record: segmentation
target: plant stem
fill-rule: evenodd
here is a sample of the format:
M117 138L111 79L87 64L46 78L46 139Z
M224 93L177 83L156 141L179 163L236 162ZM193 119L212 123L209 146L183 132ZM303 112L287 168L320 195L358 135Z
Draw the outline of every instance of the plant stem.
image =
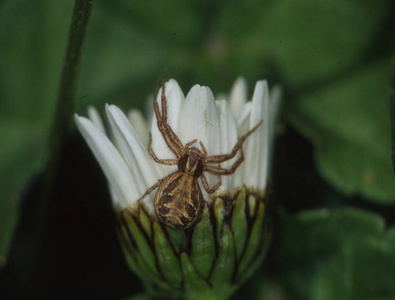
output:
M392 163L394 173L395 171L395 57L392 61L392 65L391 84L390 95L391 117L391 121L392 141Z
M75 4L69 33L68 42L61 77L54 117L49 136L49 159L44 173L43 192L43 203L46 207L51 196L54 186L56 177L56 173L59 162L59 155L65 140L73 113L76 96L77 85L83 47L92 10L95 2L91 0L76 0Z
M35 285L31 288L30 293L34 299L45 299L53 297L53 292L51 289L54 279L54 263L49 260L53 257L53 246L51 243L51 238L55 233L51 231L51 226L54 222L51 218L55 206L56 196L56 190L59 185L61 172L59 169L61 155L67 138L69 126L74 110L74 105L76 98L77 85L83 47L92 10L95 2L91 0L76 0L73 12L64 61L56 105L48 141L48 161L41 179L40 196L35 217L36 222L32 231L32 235L40 238L39 242L31 246L30 253L34 260L30 271L34 274L45 274L41 276L48 278L46 281L42 280L42 284Z

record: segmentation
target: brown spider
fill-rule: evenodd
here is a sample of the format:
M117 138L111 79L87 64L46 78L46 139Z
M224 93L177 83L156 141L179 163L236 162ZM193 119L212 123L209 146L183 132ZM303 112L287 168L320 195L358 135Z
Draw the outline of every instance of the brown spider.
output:
M175 155L177 159L159 159L151 148L152 137L150 132L148 150L155 162L165 165L178 165L178 170L159 180L155 185L148 189L145 193L138 201L142 199L154 190L159 187L154 200L154 205L155 211L160 221L171 228L180 230L189 227L198 221L201 217L203 206L203 199L197 178L201 177L202 183L205 190L210 194L214 193L222 184L221 175L229 175L235 172L244 159L242 145L248 136L252 134L262 123L262 120L252 129L247 133L241 137L229 154L207 156L207 152L202 142L199 142L202 150L191 146L197 141L196 139L183 145L178 137L167 122L167 112L165 92L165 74L162 80L161 107L161 113L156 100L159 86L159 80L156 88L154 100L154 109L157 121L157 125L167 145ZM229 160L235 157L239 149L241 153L240 158L234 163L230 169L226 169L215 166L211 166L211 164L218 164ZM204 172L206 172L217 176L218 180L214 187L210 188Z

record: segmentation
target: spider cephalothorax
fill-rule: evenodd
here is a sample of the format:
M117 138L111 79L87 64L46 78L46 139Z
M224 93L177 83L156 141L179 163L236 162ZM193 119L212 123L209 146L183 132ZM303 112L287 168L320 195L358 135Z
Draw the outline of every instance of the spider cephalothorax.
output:
M199 178L202 174L204 167L204 160L203 155L200 151L199 149L192 147L194 148L189 148L187 152L179 159L178 164L178 169L179 171L187 173L191 175L195 178Z
M157 86L154 99L154 109L158 128L162 135L167 145L175 155L177 159L159 159L151 148L152 139L150 135L148 150L155 162L165 165L178 165L178 170L172 173L163 179L159 180L155 185L148 189L140 199L151 193L154 189L159 188L154 199L154 205L155 211L160 221L166 225L174 229L184 229L196 223L201 217L203 206L203 197L197 179L201 178L202 184L207 193L212 194L220 187L222 183L221 176L232 174L243 161L244 157L242 146L247 137L251 134L261 125L262 120L253 128L239 139L230 154L213 155L208 156L207 151L202 142L199 142L201 150L191 146L197 142L196 139L183 145L178 137L167 122L167 109L165 93L165 76L163 76L162 82L161 105L161 112L157 100L159 83ZM229 170L218 166L214 166L234 158L239 150L241 155ZM210 189L204 172L218 176L218 182Z

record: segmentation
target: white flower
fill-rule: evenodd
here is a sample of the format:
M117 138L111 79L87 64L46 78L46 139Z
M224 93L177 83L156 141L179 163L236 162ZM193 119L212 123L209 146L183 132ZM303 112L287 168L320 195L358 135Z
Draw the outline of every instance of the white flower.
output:
M166 83L165 90L168 114L167 121L184 145L195 139L199 140L193 145L200 148L199 141L204 144L209 156L230 153L240 137L250 130L262 120L263 124L249 136L243 146L245 159L233 175L222 176L222 184L217 193L228 193L243 185L263 194L267 183L271 146L273 142L275 120L280 100L280 89L275 87L270 98L266 81L257 81L251 102L247 102L247 86L245 80L238 78L232 89L229 102L225 100L216 100L209 87L193 86L186 97L175 80L170 80ZM115 105L106 105L106 112L109 122L107 133L99 115L93 107L88 109L89 119L76 115L75 119L78 127L100 164L108 180L114 204L122 208L128 207L134 203L152 186L159 180L177 170L177 166L166 166L154 162L147 150L149 130L151 128L153 149L159 159L175 159L175 155L168 147L158 129L155 114L150 127L139 111L132 110L129 114L129 118ZM153 200L156 190L142 200L153 213ZM210 188L218 182L216 176L206 174ZM221 164L221 168L230 168L240 154L236 157ZM210 196L205 191L199 179L204 199L209 200ZM161 90L157 99L160 108Z

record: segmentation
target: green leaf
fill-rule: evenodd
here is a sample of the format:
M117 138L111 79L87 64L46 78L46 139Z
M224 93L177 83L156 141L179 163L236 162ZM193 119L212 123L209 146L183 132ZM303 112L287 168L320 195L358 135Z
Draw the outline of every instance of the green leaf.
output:
M81 101L77 110L85 114L87 102L103 107L107 101L125 105L124 109L137 108L142 108L144 102L150 94L154 92L156 81L159 75L167 68L171 71L170 75L174 77L174 71L181 66L185 65L185 59L190 51L194 51L196 40L201 36L198 32L203 21L194 7L188 2L178 0L169 5L160 1L155 0L141 2L119 1L115 4L110 1L106 1L95 7L87 39L85 61L81 71L81 79L80 90L81 96L88 96L87 101ZM107 39L103 44L103 33Z
M15 223L17 205L23 185L31 175L39 170L42 165L44 157L43 153L47 131L55 101L62 62L64 54L73 6L71 2L65 0L55 2L46 0L33 2L25 1L8 1L1 3L0 18L0 42L2 49L0 63L0 92L1 96L0 107L0 172L1 176L0 185L0 264L6 252L9 239Z
M323 175L338 188L349 194L360 194L374 201L390 204L395 202L395 178L391 169L390 153L391 149L390 139L390 123L388 110L389 88L388 80L389 72L387 61L383 61L368 66L359 72L330 86L304 96L292 103L292 107L289 111L289 118L294 125L313 141L316 148L316 160Z
M386 231L383 219L374 214L355 209L343 209L334 211L324 210L305 212L290 217L282 216L283 224L277 248L273 249L274 259L272 268L276 272L263 280L270 280L280 294L286 294L293 299L357 299L390 298L395 295L395 288L393 284L393 271L395 267L395 227Z
M394 274L395 266L395 247L388 251L382 247L382 243L365 240L350 244L346 243L335 257L329 261L324 267L319 269L313 281L312 299L322 300L337 299L373 299L378 297L390 299L395 296ZM387 241L384 238L383 242Z
M329 0L319 1L310 0L292 1L263 1L251 0L249 1L226 1L220 10L219 23L228 40L227 53L230 57L229 61L240 68L247 69L251 72L257 72L256 67L257 60L267 69L269 64L273 63L281 69L281 76L291 85L309 84L313 81L332 76L351 66L370 50L370 43L375 40L382 28L383 21L391 19L391 10L388 3L381 1L373 5L369 0L359 1L333 1ZM238 60L244 57L244 66L238 66Z

